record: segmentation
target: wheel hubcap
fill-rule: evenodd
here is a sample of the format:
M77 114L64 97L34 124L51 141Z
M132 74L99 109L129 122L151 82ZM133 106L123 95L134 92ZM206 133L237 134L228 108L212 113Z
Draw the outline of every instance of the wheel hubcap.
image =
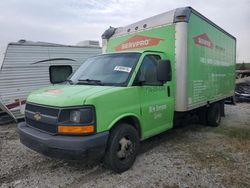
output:
M123 137L119 142L120 146L119 151L118 149L117 155L119 159L125 159L129 157L133 152L133 145L131 141L132 140L127 139L129 138Z

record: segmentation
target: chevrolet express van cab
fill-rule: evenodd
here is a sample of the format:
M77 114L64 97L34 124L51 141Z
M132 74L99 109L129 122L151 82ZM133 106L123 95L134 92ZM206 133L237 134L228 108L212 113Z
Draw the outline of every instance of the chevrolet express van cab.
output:
M204 125L218 126L224 111L224 99L232 96L234 92L235 46L235 38L215 24L190 7L176 9L141 21L124 27L110 28L104 32L102 36L104 44L104 54L89 59L71 76L63 83L40 89L31 93L28 97L25 112L25 122L17 124L21 142L28 147L38 152L48 156L66 159L81 159L86 156L92 158L102 158L111 169L117 172L122 172L130 168L134 163L138 150L141 141L172 128L173 122L188 113L196 113Z

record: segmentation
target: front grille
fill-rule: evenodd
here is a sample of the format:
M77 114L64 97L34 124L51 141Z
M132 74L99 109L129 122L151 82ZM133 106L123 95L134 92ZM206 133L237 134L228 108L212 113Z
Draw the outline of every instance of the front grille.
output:
M34 112L38 112L42 114L52 116L57 117L59 112L59 109L48 107L36 105L27 103L26 106L25 110L26 109L28 111Z
M26 106L25 112L25 116L26 122L28 125L46 132L53 134L57 133L57 122L59 111L59 109L43 106L32 104L27 103ZM36 114L38 114L40 115L40 119L36 119Z
M57 133L57 125L45 123L46 122L41 122L28 118L26 118L26 123L31 126L35 128L39 129L46 132L54 134Z

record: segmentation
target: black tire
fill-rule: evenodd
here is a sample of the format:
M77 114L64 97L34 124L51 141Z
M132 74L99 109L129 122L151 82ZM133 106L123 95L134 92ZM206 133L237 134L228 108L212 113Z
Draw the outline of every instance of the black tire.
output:
M210 126L215 127L219 126L221 119L221 108L220 103L216 103L212 104L208 109L207 114L207 125Z
M109 168L118 173L121 173L129 169L133 164L136 158L139 146L139 137L138 133L135 128L128 124L119 124L111 131L110 136L108 142L107 149L105 154L104 161L105 165L109 167Z
M198 110L197 114L199 119L199 123L202 125L205 125L206 127L207 123L207 111L206 107L205 107L198 109Z

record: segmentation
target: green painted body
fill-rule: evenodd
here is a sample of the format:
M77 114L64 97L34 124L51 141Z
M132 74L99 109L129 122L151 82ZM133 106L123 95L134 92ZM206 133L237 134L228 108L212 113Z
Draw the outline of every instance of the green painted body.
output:
M236 63L235 54L235 40L234 40L203 20L197 16L192 14L189 21L188 28L188 51L187 84L189 87L187 88L188 94L188 106L195 107L201 103L215 99L220 98L224 98L229 95L233 95L234 91L235 79L235 61ZM213 44L213 48L206 48L202 46L196 45L194 43L193 37L206 32Z
M141 140L145 139L172 128L176 102L175 95L175 89L176 85L175 78L179 75L175 75L176 63L175 55L176 51L175 45L176 23L171 24L121 36L110 38L107 44L107 53L116 53L116 47L125 41L137 35L155 38L159 39L158 44L145 47L130 49L128 51L136 51L142 54L126 87L87 85L72 85L60 84L41 89L30 94L27 101L33 103L57 107L67 107L87 105L94 105L96 110L96 119L97 133L109 130L120 120L126 117L133 117L139 122L141 135ZM200 102L205 102L209 100L228 95L233 90L235 58L235 42L227 36L195 15L191 15L188 25L188 49L187 84L188 105L199 107ZM172 80L161 86L134 86L133 84L144 57L146 54L157 54L163 59L170 59L172 67ZM207 48L194 44L193 37L205 32L213 42L214 48ZM48 93L48 89L59 89L61 93ZM212 59L218 63L213 64ZM170 92L168 96L168 87ZM223 66L219 66L220 62ZM207 62L200 62L209 60Z

